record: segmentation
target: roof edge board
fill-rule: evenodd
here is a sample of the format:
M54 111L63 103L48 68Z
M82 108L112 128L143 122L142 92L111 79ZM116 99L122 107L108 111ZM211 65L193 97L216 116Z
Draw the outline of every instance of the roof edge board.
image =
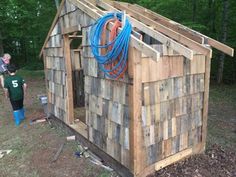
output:
M143 9L146 12L152 14L152 15L158 17L156 18L161 18L167 22L167 23L171 24L171 22L173 22L172 25L178 25L176 26L180 28L179 29L183 30L192 35L198 36L204 38L204 41L208 41L208 44L226 54L232 57L234 56L234 49L218 41L203 34L192 29L174 21L165 17L150 10L139 5L135 4L125 3L125 4L128 4L131 6L135 6L139 8L139 9ZM124 3L122 2L118 2L120 3Z

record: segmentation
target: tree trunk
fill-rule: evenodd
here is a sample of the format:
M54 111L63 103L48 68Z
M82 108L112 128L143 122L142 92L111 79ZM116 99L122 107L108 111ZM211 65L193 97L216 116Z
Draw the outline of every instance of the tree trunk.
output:
M192 12L192 22L195 22L196 18L196 14L197 4L197 0L192 0L193 7Z
M222 27L222 33L221 42L225 43L227 38L227 33L228 17L228 13L229 1L227 0L223 0L223 4L222 19L222 24L221 29ZM217 82L218 84L222 83L223 79L224 63L225 55L226 54L222 53L220 55L218 66L218 71Z
M59 8L59 0L55 0L55 4L57 9Z
M209 0L208 3L209 11L210 15L209 13L210 19L210 28L213 33L216 33L216 22L215 24L216 20L215 22L216 16L215 1L216 0Z
M4 51L3 46L3 40L1 30L0 31L0 56L3 56Z

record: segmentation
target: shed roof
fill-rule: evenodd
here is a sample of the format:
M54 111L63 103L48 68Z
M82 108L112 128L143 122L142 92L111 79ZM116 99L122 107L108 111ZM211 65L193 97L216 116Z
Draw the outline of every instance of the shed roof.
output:
M160 53L151 46L143 42L141 37L136 35L140 32L147 34L153 38L157 40L189 59L193 58L194 53L200 53L210 58L212 57L212 52L211 47L215 48L221 51L230 56L234 56L234 49L209 37L180 24L158 14L143 7L136 4L132 4L128 3L113 1L95 0L67 0L94 19L98 19L107 12L113 11L111 12L125 11L125 12L133 27L133 32L131 36L131 40L130 44L140 50L146 55L155 59L157 59L160 57ZM63 7L65 0L62 0L61 4L58 10L40 53L40 57L49 39L51 33L59 18L60 13ZM110 23L110 28L112 25Z

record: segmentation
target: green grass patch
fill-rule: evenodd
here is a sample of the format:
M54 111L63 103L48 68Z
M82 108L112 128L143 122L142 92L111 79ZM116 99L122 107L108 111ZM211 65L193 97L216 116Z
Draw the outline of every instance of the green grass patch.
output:
M228 104L231 104L236 105L236 84L232 85L211 85L210 90L210 101L215 103L216 102L224 102Z
M43 78L44 76L44 70L38 70L34 71L28 70L21 70L23 69L17 71L17 73L21 76L25 78Z

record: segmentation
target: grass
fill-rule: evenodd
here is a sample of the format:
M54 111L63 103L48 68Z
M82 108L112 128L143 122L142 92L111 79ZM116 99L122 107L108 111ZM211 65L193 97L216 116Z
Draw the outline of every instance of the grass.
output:
M224 103L236 105L236 84L232 85L211 85L210 88L210 102L217 103Z
M22 70L18 70L17 73L23 77L26 78L36 78L41 79L39 78L44 78L44 71L42 70L33 71L29 70L25 70L21 69Z
M236 85L211 85L210 89L209 106L208 127L208 140L207 138L208 147L215 143L223 146L224 147L229 147L233 149L236 149L236 98Z

